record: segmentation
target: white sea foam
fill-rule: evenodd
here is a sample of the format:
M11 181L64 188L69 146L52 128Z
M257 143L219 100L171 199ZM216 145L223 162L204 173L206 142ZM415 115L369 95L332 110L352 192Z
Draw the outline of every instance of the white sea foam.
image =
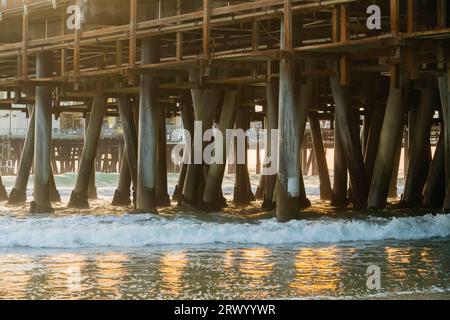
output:
M187 217L168 218L150 215L126 215L121 217L115 216L96 216L47 217L43 218L29 217L24 219L7 217L0 217L0 247L66 248L89 247L137 247L163 245L203 245L210 244L249 245L253 244L260 245L331 243L359 241L401 240L418 240L450 237L450 216L444 215L402 218L361 220L337 220L325 219L318 221L293 221L284 225L273 220L266 220L255 223L230 222L226 223L208 221Z

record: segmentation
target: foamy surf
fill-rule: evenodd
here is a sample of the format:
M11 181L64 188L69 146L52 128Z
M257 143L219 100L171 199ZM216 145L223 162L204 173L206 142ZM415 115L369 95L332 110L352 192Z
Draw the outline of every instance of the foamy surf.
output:
M29 217L25 219L6 217L0 218L0 247L63 248L106 247L137 247L171 245L205 245L216 244L239 245L271 245L294 244L335 243L363 241L400 240L419 240L450 237L450 215L429 215L421 217L393 218L375 218L368 220L340 220L324 219L316 221L293 221L282 225L274 220L266 220L255 223L230 222L226 223L212 222L189 217L168 218L150 215L126 215L124 216L83 216L61 217Z

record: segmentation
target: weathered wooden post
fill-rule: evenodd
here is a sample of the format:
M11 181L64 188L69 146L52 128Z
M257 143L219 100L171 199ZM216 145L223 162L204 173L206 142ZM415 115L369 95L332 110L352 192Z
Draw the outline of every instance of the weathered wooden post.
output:
M35 119L34 108L32 108L31 113L28 130L27 133L22 151L18 168L18 171L13 189L11 190L8 203L11 204L18 204L26 202L26 192L32 165L33 163L34 152L35 130Z
M318 170L319 170L320 186L320 194L321 200L331 200L332 196L331 184L329 174L323 142L321 130L320 123L317 112L311 112L309 115L312 137Z
M53 211L50 202L50 190L51 168L50 164L52 120L52 87L48 86L37 86L36 89L35 122L34 166L34 200L31 204L30 209L30 213L48 213ZM51 52L41 52L37 54L36 71L37 78L44 78L52 76L52 68L53 60Z
M98 143L100 136L104 117L106 109L106 98L102 95L98 95L93 98L91 115L80 161L78 174L75 187L70 198L69 207L78 208L88 208L89 206L87 192L94 166Z
M2 180L1 173L0 176L0 201L7 201L8 199L8 195L6 191L5 187Z
M366 174L370 183L372 176L379 145L379 141L386 109L382 106L376 105L372 110L370 127L365 152L365 164Z
M59 202L61 201L61 197L59 192L57 188L54 172L55 171L52 165L51 166L50 185L50 202L54 203Z
M186 150L190 149L190 152L185 152L183 155L183 161L177 185L176 185L173 197L173 200L177 201L180 205L182 201L182 194L186 176L187 172L188 166L193 160L193 146L192 141L185 141L186 144L185 149ZM181 116L183 124L183 127L192 139L194 135L194 113L192 103L187 102L187 99L183 99L183 101L181 104Z
M358 136L354 135L355 129L355 123L353 118L351 105L350 86L341 84L340 79L336 76L330 76L330 83L335 103L336 129L339 133L340 139L342 144L346 163L349 171L352 190L352 198L354 209L362 209L367 207L368 184L361 147L361 143ZM329 62L330 69L337 71L337 62Z
M227 140L227 130L232 129L236 119L236 114L238 99L238 90L230 90L225 93L219 124L219 129L223 137L222 145L216 145L216 150L221 147L222 159L222 163L214 163L210 165L207 175L203 195L203 204L208 209L218 209L223 205L222 200L222 184L225 171L227 156L229 151L228 148L230 145Z
M159 82L157 77L153 75L141 74L140 91L139 127L137 171L136 209L142 211L155 211L157 206L156 197L157 144L158 126L158 94ZM157 63L160 59L160 53L159 38L144 38L141 43L141 59L143 64Z
M444 211L450 211L450 65L448 61L447 63L446 70L443 70L443 75L438 78L440 95L441 102L442 108L442 113L444 121L444 127L443 129L445 137L444 141L445 143L445 166L446 188L446 194L444 204ZM440 62L445 65L442 61Z
M201 135L202 139L205 131L211 128L220 98L220 91L216 89L191 89L195 118L199 127L194 133L193 140L197 137L194 135ZM183 191L183 201L189 204L194 205L199 205L203 196L204 174L204 163L202 159L198 159L199 155L202 158L203 152L203 144L201 147L197 146L197 150L201 150L202 152L198 152L197 157L193 153L191 164L188 165ZM191 69L189 73L190 81L200 82L201 78L200 70L196 69ZM193 145L196 143L192 140Z
M335 119L334 130L334 164L333 185L331 206L340 208L345 207L349 205L347 192L348 184L348 175L346 161L344 154L344 148L340 134L339 129L338 129L341 124Z
M411 149L409 165L409 169L405 183L405 188L401 202L402 207L414 207L421 206L422 202L422 193L429 169L430 140L431 128L435 109L436 95L435 87L426 87L422 89L420 101L415 123L415 129Z
M129 176L131 179L133 184L136 188L137 182L137 170L138 148L138 143L137 132L130 97L123 95L118 98L119 112L122 124L124 141L126 153L124 153L124 160L126 157L127 166L122 165L123 168L129 171Z
M113 198L112 206L127 206L131 204L130 196L131 180L130 170L128 162L127 151L125 146L123 153L123 158L120 170L119 179L118 185Z
M301 200L300 197L300 140L300 119L299 109L296 104L295 91L295 59L293 53L293 33L292 0L286 0L284 3L284 12L281 23L281 44L282 54L279 73L280 77L279 92L279 169L277 179L278 187L276 193L277 198L276 203L276 213L279 221L285 222L296 218L299 212Z
M278 106L279 84L278 80L269 73L269 77L266 89L266 97L267 101L266 114L266 123L267 121L266 130L267 130L265 142L265 159L264 169L269 168L276 165L276 163L266 161L269 159L276 159L277 147L272 145L272 135L272 130L278 129ZM275 208L275 204L273 200L277 175L275 174L270 175L266 173L264 177L265 179L264 199L262 209L267 211L271 211ZM270 65L271 61L267 64Z
M445 196L446 185L445 178L445 135L444 130L442 130L440 136L436 151L430 166L430 169L423 190L423 201L422 203L423 207L435 209L442 208Z
M406 87L399 77L399 66L393 66L391 74L391 86L388 100L376 159L369 193L368 204L368 209L380 209L385 208L389 191L398 143L402 136L404 121L404 99L403 94Z
M158 111L158 130L157 153L157 169L156 194L157 203L158 207L167 207L171 205L171 201L168 192L167 159L167 148L166 125L166 109L165 105L160 105Z
M89 182L88 193L87 191L88 197L88 199L94 199L94 200L98 198L96 184L96 171L95 164L92 169L91 177ZM85 124L85 135L86 135L90 117L90 112L88 112L86 113Z
M245 146L244 150L239 150L236 148L237 152L243 151L245 152L244 159L245 159L244 163L236 163L236 170L234 190L233 202L239 204L247 204L255 200L254 195L252 191L248 169L248 138L246 135L244 144ZM250 109L245 106L239 106L236 113L236 122L235 126L237 130L242 130L246 133L249 128L250 124ZM237 143L234 145L237 147Z

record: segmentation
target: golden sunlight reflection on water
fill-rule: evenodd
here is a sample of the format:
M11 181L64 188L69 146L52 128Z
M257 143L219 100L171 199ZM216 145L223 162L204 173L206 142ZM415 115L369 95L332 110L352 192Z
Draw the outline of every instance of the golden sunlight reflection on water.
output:
M301 249L297 254L295 258L295 266L296 274L290 286L295 289L300 296L331 295L335 294L341 280L340 275L342 269L339 264L338 257L338 249L334 246L322 248L309 248Z
M168 252L163 254L160 260L160 265L159 269L161 274L162 283L161 288L161 293L163 296L167 296L175 298L179 296L184 284L182 279L184 271L188 264L188 258L186 253L182 251L178 252Z
M0 252L0 299L177 299L252 299L332 297L365 297L376 294L366 288L366 267L373 264L380 266L382 273L382 294L394 295L398 292L410 292L420 294L450 294L450 258L448 254L449 240L443 244L429 242L417 243L413 246L392 244L388 245L377 244L336 246L337 245L270 247L266 246L226 248L221 247L187 248L176 247L140 250L116 250L68 252L23 250L19 253Z
M35 267L33 260L28 256L21 254L8 254L4 255L0 255L0 298L5 299L24 299L27 295L27 286L32 279L32 274L31 272Z

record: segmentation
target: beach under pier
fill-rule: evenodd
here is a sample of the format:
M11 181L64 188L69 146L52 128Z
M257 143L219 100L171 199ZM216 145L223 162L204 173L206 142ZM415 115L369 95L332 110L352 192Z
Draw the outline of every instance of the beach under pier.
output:
M0 35L0 109L12 113L26 113L30 120L27 132L20 138L5 133L12 165L9 172L17 176L12 193L7 194L0 179L0 198L12 204L24 204L29 174L35 176L30 213L49 213L59 198L55 175L68 172L78 173L69 202L71 208L89 208L89 200L96 198L95 171L112 172L120 175L113 203L120 205L133 204L136 212L157 213L160 208L185 204L204 211L221 211L231 200L234 206L246 206L257 201L261 214L273 214L281 222L302 218L311 204L303 181L310 171L319 176L320 198L338 213L346 207L370 215L385 209L389 199L396 199L392 208L448 211L450 207L450 47L449 7L445 1L385 0L376 1L334 0L312 1L288 0L130 0L58 1L28 0L22 3L6 0L1 8ZM55 135L51 119L59 119L64 114L78 114L85 119L85 130L76 140ZM250 182L248 150L256 150L256 172L261 175L256 195ZM167 119L179 118L183 133L178 144L168 137ZM112 137L101 131L106 118L116 118L122 126ZM223 180L226 173L234 174L233 198L223 196ZM168 171L180 173L174 193L169 194ZM396 189L400 170L405 178L402 194ZM234 133L255 132L254 122L258 124L256 138ZM174 152L180 150L178 163L173 162ZM333 150L333 160L329 160L328 150Z

